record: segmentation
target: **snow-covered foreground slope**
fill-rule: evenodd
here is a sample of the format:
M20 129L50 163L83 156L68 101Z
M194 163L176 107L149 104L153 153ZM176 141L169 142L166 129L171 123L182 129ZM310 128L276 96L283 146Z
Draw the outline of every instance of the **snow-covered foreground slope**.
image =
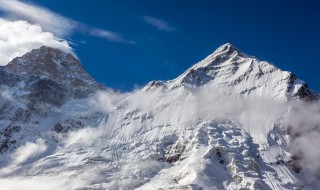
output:
M308 88L304 82L296 78L292 73L283 71L265 62L260 61L241 52L230 44L224 44L211 55L188 70L176 79L169 81L152 81L144 88L138 91L126 94L100 91L89 98L72 98L61 106L54 106L48 116L43 117L35 123L19 124L20 130L11 129L10 138L20 142L1 154L0 189L174 189L316 189L320 182L315 171L303 166L305 156L311 163L315 159L299 154L301 149L294 149L291 145L303 146L301 138L305 133L297 123L308 123L305 116L298 111L303 108L303 113L307 113L304 101L315 101L316 97ZM23 109L24 103L18 100L15 104ZM309 125L314 127L319 121L315 119ZM7 125L3 119L1 127ZM314 108L309 115L318 111Z

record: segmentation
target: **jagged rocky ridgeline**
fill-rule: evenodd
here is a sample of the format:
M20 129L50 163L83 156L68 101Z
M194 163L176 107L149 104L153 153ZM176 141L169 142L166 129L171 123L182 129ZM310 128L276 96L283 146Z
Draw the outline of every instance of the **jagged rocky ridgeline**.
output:
M265 61L261 61L258 59L243 52L228 42L220 47L210 55L190 68L175 79L171 81L153 81L148 84L147 88L155 86L165 86L168 88L174 88L182 85L190 87L197 87L205 85L212 85L221 88L231 90L236 93L247 95L249 94L257 96L275 97L285 99L290 99L292 98L308 100L313 100L317 99L317 95L310 90L305 82L297 78L295 74L287 71L284 71Z
M14 75L22 81L23 78L27 86L33 85L36 86L41 86L45 88L45 86L56 88L58 86L66 93L73 98L85 98L88 94L100 89L104 88L94 80L86 71L76 58L72 54L64 52L58 49L43 46L38 49L35 49L27 53L21 57L17 57L1 69L6 69L10 72L12 72L11 76L13 77ZM59 91L57 88L56 90L58 93Z

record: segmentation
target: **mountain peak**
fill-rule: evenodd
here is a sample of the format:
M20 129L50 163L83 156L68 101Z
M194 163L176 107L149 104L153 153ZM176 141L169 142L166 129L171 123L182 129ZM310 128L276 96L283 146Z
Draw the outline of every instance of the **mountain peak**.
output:
M190 68L171 82L171 87L184 86L193 86L197 87L205 85L210 85L214 86L218 89L224 89L231 90L240 94L255 94L259 97L265 96L268 97L277 97L281 99L285 99L293 97L299 97L301 98L306 94L307 98L315 99L313 93L304 93L305 92L304 88L311 92L306 86L305 82L293 77L294 75L288 71L284 71L265 61L261 61L254 57L244 53L230 43L226 43L220 47L207 57ZM298 92L300 91L304 91L301 96Z
M191 69L201 68L206 67L210 67L214 65L224 64L235 64L237 61L238 60L242 58L249 58L256 59L252 56L248 55L244 53L239 49L230 43L225 43L227 44L224 44L218 48L211 54L201 61L194 65Z
M181 84L185 83L199 86L204 84L209 83L219 76L229 78L236 74L237 70L242 66L241 71L245 73L249 70L251 70L253 66L252 64L259 62L255 58L244 53L240 51L240 50L230 43L226 43L218 48L211 54L204 59L194 65L177 78L175 84ZM224 72L220 74L220 70L224 70ZM270 67L274 67L273 65L267 64Z
M46 51L44 50L48 51L51 51L64 52L60 49L49 46L43 45L39 48L31 50L34 51L32 50Z
M10 63L5 66L6 69L19 76L27 78L45 78L53 81L68 88L76 89L87 90L101 89L103 87L95 81L87 72L80 63L78 59L71 54L62 50L46 46L41 46L40 48L34 49L20 57L13 59Z
M78 60L71 54L58 49L46 46L41 46L40 48L34 49L20 57L15 58L9 63L5 67L9 70L16 74L27 77L34 75L44 77L55 80L58 82L65 79L70 78L77 78L78 74L83 74L88 75L84 78L92 78L86 72Z
M228 53L236 51L238 52L241 51L232 44L230 43L226 43L222 45L214 51L215 54L220 53L225 53L230 52Z
M62 59L66 60L70 63L79 64L79 62L75 56L76 55L71 54L70 52L64 51L60 49L48 46L41 46L40 48L34 49L20 57L18 57L12 60L8 65L12 64L16 64L17 60L22 59L26 59L34 61L27 64L36 64L42 61L43 63L50 64L48 63L52 61L51 59L56 59L54 60Z

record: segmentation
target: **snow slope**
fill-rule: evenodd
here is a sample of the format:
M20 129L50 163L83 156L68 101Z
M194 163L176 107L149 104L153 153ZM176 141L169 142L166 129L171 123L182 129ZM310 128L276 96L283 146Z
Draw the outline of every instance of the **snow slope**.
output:
M288 121L293 108L291 101L315 101L317 97L307 86L305 82L298 79L291 72L283 71L268 63L247 55L230 44L226 44L173 80L167 81L153 81L141 90L127 94L118 94L108 91L103 91L84 98L73 97L62 104L50 106L50 113L44 116L35 115L33 120L23 123L19 122L8 132L3 130L13 119L1 120L2 136L18 141L1 154L0 189L23 189L30 187L41 189L216 189L316 189L319 184L317 176L302 168L297 167L289 146L293 138L288 132ZM15 99L6 99L14 106L25 110L28 106ZM23 73L22 77L28 76L23 69L10 68L16 74ZM15 61L24 65L29 61ZM61 85L72 85L67 81ZM51 79L61 84L55 77ZM12 91L15 87L5 87ZM64 73L58 70L57 76ZM27 60L34 58L29 54ZM1 100L5 99L4 94Z

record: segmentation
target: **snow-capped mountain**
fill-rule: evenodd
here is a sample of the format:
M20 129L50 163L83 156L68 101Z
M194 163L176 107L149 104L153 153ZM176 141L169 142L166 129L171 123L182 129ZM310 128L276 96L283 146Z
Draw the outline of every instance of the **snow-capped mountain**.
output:
M4 155L14 149L25 143L28 140L36 139L39 134L48 130L64 131L68 129L61 129L61 125L67 122L71 126L83 127L83 123L79 121L74 121L75 117L67 118L65 113L60 112L61 107L65 107L72 101L80 101L99 90L105 89L99 84L87 73L74 56L57 49L43 46L28 53L21 57L17 57L5 66L0 67L1 94L0 99L1 117L0 124L0 152Z
M267 62L259 60L242 52L230 44L224 44L206 58L193 66L175 79L168 81L152 81L140 90L126 94L116 93L102 87L92 79L74 57L59 50L47 47L42 47L14 60L6 66L0 68L0 84L2 89L0 123L0 189L21 189L31 184L33 188L46 189L217 189L316 189L320 181L316 174L303 166L304 156L292 150L291 145L301 141L296 141L303 133L296 128L295 123L300 119L299 106L305 102L316 102L318 98L307 85L293 74L279 69Z
M169 81L171 88L182 85L191 86L195 86L197 87L210 84L222 88L231 90L240 94L269 98L277 98L285 100L292 98L302 98L313 99L316 97L308 87L306 83L300 80L292 73L280 70L271 64L267 62L259 60L242 52L231 44L227 43L220 47L213 53L201 61L190 68L177 78L172 81Z

